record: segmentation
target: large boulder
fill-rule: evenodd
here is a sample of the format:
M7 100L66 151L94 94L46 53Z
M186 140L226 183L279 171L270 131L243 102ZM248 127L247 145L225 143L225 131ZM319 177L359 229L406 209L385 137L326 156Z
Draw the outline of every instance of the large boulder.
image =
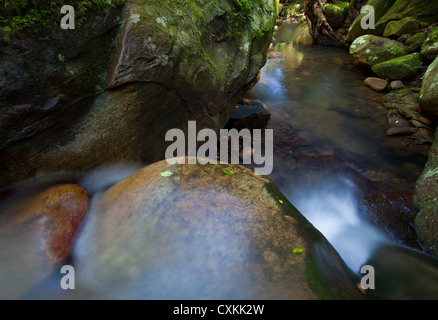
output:
M73 33L69 30L54 30L46 36L57 41L38 44L39 37L31 35L22 40L16 39L0 48L3 53L0 64L5 71L0 76L0 92L1 127L2 133L0 164L9 169L2 178L0 187L40 172L50 172L62 170L88 170L96 166L120 161L151 162L164 158L164 133L171 128L185 129L188 120L198 120L198 130L207 127L218 129L224 126L241 95L256 81L260 68L264 65L275 22L276 5L274 1L260 0L250 3L227 0L190 2L169 0L156 2L137 0L128 2L124 8L91 17Z
M270 181L263 177L254 175L249 169L236 165L169 164L164 160L144 168L108 189L95 203L76 245L73 255L78 283L75 294L81 295L80 287L90 293L86 298L195 299L355 299L362 297L348 269L330 244L287 200Z
M22 297L26 292L57 269L58 265L69 257L77 234L88 211L88 197L86 189L74 184L64 184L53 186L32 195L22 194L3 204L0 210L0 288L0 299L14 299Z
M409 79L413 78L422 66L423 64L419 53L414 53L405 56L399 57L377 64L372 67L372 70L378 77L391 80L405 79Z
M423 77L421 92L420 97L420 106L422 113L428 117L437 121L438 119L438 56L428 67Z
M422 173L415 185L414 200L414 204L418 209L419 211L415 219L415 226L417 235L422 244L425 251L438 256L438 196L437 192L438 188L438 134L435 134L435 139L430 150L428 160Z
M375 65L391 59L403 56L407 54L407 49L405 45L397 41L372 35L363 35L354 40L349 49L351 55L355 64L366 67L371 67Z

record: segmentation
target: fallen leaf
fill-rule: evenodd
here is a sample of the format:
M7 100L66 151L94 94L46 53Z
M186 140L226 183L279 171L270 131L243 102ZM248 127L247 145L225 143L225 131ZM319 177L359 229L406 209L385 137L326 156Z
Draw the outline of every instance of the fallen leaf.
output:
M295 224L299 224L297 220L294 218L290 216L286 216L288 215L284 216L285 218L286 219L291 222Z
M294 254L302 253L304 250L305 249L299 248L294 248L293 251Z
M283 201L279 199L279 201L282 205L284 202Z
M233 171L229 171L225 169L224 168L223 172L228 175L232 175L235 173Z
M173 175L175 173L168 171L164 171L159 174L163 177L169 177Z

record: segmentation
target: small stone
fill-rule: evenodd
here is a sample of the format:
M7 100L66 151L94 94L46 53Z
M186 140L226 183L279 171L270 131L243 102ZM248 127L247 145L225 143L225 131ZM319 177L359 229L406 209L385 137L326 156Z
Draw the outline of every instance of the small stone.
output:
M396 127L392 128L389 128L386 133L389 136L408 135L410 135L415 133L419 130L417 128L411 127Z
M367 86L376 91L384 91L388 84L388 81L384 79L373 77L367 77L364 82Z
M394 80L396 81L392 81L390 84L391 89L395 90L396 89L400 89L404 87L404 85L402 81L400 80Z

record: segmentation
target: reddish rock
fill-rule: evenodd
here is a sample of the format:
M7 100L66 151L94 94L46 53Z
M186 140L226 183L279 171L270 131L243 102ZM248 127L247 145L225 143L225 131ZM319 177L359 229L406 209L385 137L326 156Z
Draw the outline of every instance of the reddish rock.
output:
M387 234L391 239L400 244L412 247L421 250L421 248L418 243L414 225L414 220L417 213L413 205L413 193L405 192L378 192L363 197L361 203L362 214L366 220Z
M69 257L75 237L88 210L88 196L85 189L75 184L64 184L53 186L16 203L11 204L0 212L0 286L2 287L1 298L14 298L21 295L55 270L57 264Z

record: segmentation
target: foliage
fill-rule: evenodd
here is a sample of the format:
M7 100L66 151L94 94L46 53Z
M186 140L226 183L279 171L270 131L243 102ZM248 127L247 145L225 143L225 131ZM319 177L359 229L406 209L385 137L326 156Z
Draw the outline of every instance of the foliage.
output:
M13 36L21 35L26 32L37 32L43 30L48 30L59 25L62 15L60 12L61 7L65 5L72 5L75 9L75 21L77 26L86 20L86 13L90 11L98 11L107 10L124 4L128 0L53 0L49 1L31 0L4 0L0 2L0 33L6 40Z

